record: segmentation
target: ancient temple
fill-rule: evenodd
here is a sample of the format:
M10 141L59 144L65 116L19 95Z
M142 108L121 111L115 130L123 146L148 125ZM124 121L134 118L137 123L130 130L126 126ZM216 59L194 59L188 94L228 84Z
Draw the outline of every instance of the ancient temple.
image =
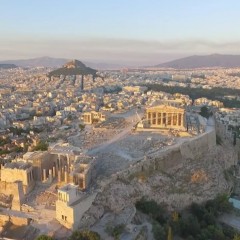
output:
M144 127L147 128L155 128L170 129L185 130L185 121L186 123L185 114L185 110L182 108L175 107L166 105L161 105L152 107L146 109L145 121Z

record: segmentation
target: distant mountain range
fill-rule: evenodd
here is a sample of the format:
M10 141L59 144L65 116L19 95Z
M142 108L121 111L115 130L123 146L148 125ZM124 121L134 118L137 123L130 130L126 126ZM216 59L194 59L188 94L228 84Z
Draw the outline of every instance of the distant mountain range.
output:
M72 60L70 59L59 58L43 57L39 57L41 58L26 59L16 60L12 60L0 61L0 64L14 64L20 67L48 67L59 68L59 67ZM90 67L97 69L118 69L122 67L121 65L104 63L97 63L87 62L83 61L83 63Z
M227 68L240 67L240 55L231 55L211 54L213 55L198 56L196 55L183 58L175 60L160 64L154 66L154 67L159 68L170 68L179 69L204 68L225 67Z
M39 57L41 58L26 59L14 60L0 61L0 65L2 63L10 64L14 64L20 67L55 67L59 67L66 63L66 62L70 60L67 59L59 58L43 57Z
M231 55L214 54L210 55L198 56L196 55L187 57L156 65L150 67L159 68L164 68L185 69L205 68L224 67L229 68L236 67L240 67L240 55ZM71 60L72 59L59 58L43 57L38 58L17 60L0 61L0 67L3 68L9 67L12 68L17 66L22 67L48 67L59 68ZM113 69L119 69L124 67L123 65L104 63L97 63L81 61L86 65L92 68L101 70L104 69L108 70Z
M0 64L0 69L7 69L16 68L18 67L14 64Z

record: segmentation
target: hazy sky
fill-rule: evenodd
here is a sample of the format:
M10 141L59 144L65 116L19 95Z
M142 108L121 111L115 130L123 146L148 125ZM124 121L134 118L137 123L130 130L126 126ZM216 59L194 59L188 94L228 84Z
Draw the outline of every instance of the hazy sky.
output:
M160 63L174 58L196 54L226 53L233 54L240 54L240 0L234 0L108 0L0 0L0 60L30 58L44 56L71 58L99 62L117 62L131 64L137 64Z

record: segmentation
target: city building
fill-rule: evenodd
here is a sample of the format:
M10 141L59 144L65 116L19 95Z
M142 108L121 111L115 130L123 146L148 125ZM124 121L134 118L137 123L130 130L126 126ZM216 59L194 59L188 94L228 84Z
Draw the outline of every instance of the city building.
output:
M89 194L82 192L77 186L70 184L68 184L58 189L58 199L56 202L56 219L64 226L69 229L75 230L77 229L79 225L83 215L91 206L94 199L96 195L94 194Z
M92 112L87 112L83 113L83 120L84 124L92 124L94 123L106 121L106 114L100 113L102 112L90 111Z

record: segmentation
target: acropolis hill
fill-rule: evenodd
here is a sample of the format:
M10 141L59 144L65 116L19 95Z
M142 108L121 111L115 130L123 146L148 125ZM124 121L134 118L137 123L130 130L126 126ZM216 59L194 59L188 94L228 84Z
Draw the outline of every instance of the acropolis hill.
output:
M171 210L180 210L194 202L203 202L214 197L217 193L229 192L233 186L233 182L226 181L223 171L236 164L238 157L237 150L233 148L230 144L226 142L221 146L216 146L216 135L214 126L210 126L208 131L196 137L169 147L161 151L151 154L144 159L131 166L131 167L116 174L102 182L101 192L97 197L94 204L86 214L85 226L90 226L97 220L107 211L119 214L126 209L134 209L134 203L143 196L158 202L165 202ZM134 213L129 219L125 214L126 220L129 224L134 216Z

